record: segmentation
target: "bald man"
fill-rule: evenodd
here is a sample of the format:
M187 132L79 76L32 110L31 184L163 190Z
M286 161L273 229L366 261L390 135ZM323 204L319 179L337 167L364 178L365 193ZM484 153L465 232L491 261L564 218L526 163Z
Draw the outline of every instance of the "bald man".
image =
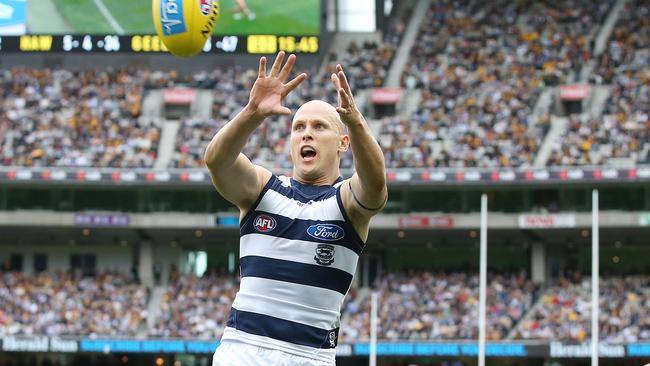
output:
M240 209L240 257L241 283L219 346L213 358L213 366L304 365L335 365L335 355L340 323L340 308L351 283L359 257L367 239L370 219L385 206L387 195L383 154L355 103L343 69L339 64L331 79L338 93L338 106L334 107L322 101L310 101L299 108L292 121L290 140L290 156L293 163L292 177L276 176L263 167L255 165L241 152L251 134L268 117L276 115L290 115L292 111L283 105L283 98L307 78L304 73L286 82L297 57L291 54L283 67L284 53L279 52L268 76L265 56L260 59L258 76L252 88L249 101L242 111L219 131L206 149L205 160L217 191ZM356 171L350 178L343 180L339 168L341 156L349 150L351 145Z

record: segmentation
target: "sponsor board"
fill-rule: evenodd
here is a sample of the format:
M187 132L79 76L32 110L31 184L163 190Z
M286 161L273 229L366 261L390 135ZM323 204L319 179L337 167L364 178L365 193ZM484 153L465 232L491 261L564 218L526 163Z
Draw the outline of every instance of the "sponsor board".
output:
M631 182L644 183L650 180L650 167L645 166L632 169L605 168L601 169L561 169L526 171L481 171L477 170L469 171L449 169L444 171L432 171L416 169L387 169L387 180L390 185L394 184L419 186L454 185L459 183L494 186L508 184L537 185L561 182L568 183L594 183ZM107 185L123 184L123 183L147 185L156 184L160 185L164 184L182 186L188 182L210 185L210 179L204 170L198 169L153 171L149 169L122 169L100 168L89 170L85 168L62 168L51 171L42 168L14 167L0 167L0 184L18 181L26 181L34 183L46 183L56 181L73 184L88 183L97 183ZM343 170L343 176L353 173ZM277 172L282 175L287 172Z
M196 89L186 88L166 88L163 93L163 97L165 104L172 105L190 105L193 101L197 93Z
M0 350L6 352L35 352L128 353L167 353L212 354L219 345L219 341L211 341L188 339L147 339L143 340L127 339L114 339L64 338L41 336L5 336L0 339ZM592 355L590 343L576 344L567 344L560 342L540 342L523 343L519 342L487 342L486 347L487 357L528 358L588 358ZM442 341L438 342L377 342L377 356L458 357L474 357L478 355L478 343L469 341ZM599 356L605 358L650 357L650 343L616 344L601 344L599 346ZM337 357L369 356L370 343L344 343L336 346ZM328 341L336 342L336 334L328 337Z
M75 225L82 226L108 226L117 227L121 226L124 227L129 226L130 222L130 217L126 214L95 214L77 213L74 217L74 221Z
M591 343L586 343L573 345L569 344L569 345L558 342L551 342L550 347L550 356L554 358L586 358L591 357ZM625 357L625 349L624 345L611 345L599 343L599 357L616 358Z
M49 340L47 336L7 336L2 338L2 350L8 352L49 352Z
M591 85L583 83L578 84L560 85L560 99L568 101L579 101L584 99L588 96L591 89Z
M451 215L404 215L398 217L398 227L403 228L454 228L454 217Z
M543 215L531 214L526 214L518 216L518 224L520 228L532 229L533 228L571 228L576 226L576 218L575 214L547 214Z

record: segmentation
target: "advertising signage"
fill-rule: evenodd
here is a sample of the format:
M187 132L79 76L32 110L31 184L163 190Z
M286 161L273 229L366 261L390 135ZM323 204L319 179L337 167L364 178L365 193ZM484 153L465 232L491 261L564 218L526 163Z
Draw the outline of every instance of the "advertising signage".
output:
M107 339L69 338L38 336L5 336L0 339L0 352L17 352L38 353L43 352L78 353L159 353L182 354L212 354L219 345L219 341L184 339L169 340L157 339L136 340L130 339ZM538 341L526 342L487 342L486 347L487 357L511 358L590 358L590 343L576 344ZM478 343L469 341L451 341L447 342L377 342L377 355L382 357L399 356L424 357L476 357L478 353ZM650 357L650 343L618 344L600 343L599 348L599 356L605 358ZM339 344L337 348L337 357L365 357L369 355L370 345L365 342Z

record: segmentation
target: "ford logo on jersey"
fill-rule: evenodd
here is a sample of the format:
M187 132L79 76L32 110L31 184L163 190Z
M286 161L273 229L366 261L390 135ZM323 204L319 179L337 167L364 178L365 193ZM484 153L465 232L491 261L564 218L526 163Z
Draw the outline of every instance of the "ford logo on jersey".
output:
M254 219L253 224L256 230L263 233L272 231L277 225L276 220L272 217L271 216L262 214L263 215L259 215Z
M330 224L316 224L308 227L307 233L314 238L329 241L334 241L342 239L345 235L344 230L340 227L336 225Z
M160 18L161 20L163 33L167 36L186 32L186 27L183 12L183 0L161 0L160 5Z

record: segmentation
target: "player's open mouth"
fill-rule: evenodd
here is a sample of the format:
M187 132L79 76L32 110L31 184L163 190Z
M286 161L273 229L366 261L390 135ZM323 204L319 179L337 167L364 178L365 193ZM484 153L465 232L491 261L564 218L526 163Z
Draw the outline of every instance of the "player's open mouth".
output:
M304 161L313 161L315 158L316 154L317 154L315 149L310 146L305 146L301 148L300 153L303 160Z

